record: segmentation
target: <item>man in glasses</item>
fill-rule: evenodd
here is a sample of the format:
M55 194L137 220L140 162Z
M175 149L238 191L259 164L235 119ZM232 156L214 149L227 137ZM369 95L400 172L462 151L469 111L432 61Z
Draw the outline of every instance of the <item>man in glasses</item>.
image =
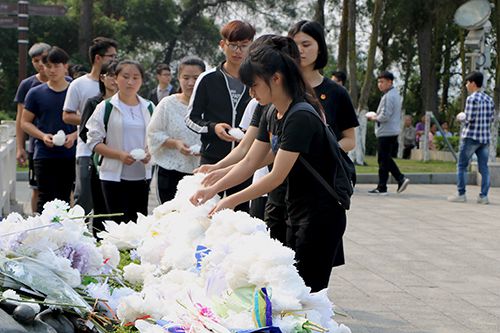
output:
M174 89L171 83L172 77L171 71L170 67L166 64L159 64L156 69L156 76L158 84L155 88L150 91L148 99L156 105L165 97L173 93Z
M90 73L82 76L74 80L69 87L67 93L63 109L63 121L68 124L75 125L80 125L82 112L88 99L99 94L99 84L101 68L117 57L117 42L111 39L103 37L98 37L93 40L89 50L89 56L92 67ZM79 136L76 151L76 183L74 196L76 204L81 205L87 215L92 210L93 206L91 187L91 177L92 161L91 156L92 152Z
M219 66L203 73L198 79L193 92L188 110L189 115L186 119L186 123L189 128L197 133L201 134L201 164L215 164L226 156L236 144L236 139L227 132L232 128L238 127L245 109L250 99L248 90L239 78L239 67L247 55L249 47L255 35L255 28L247 22L234 20L222 27L219 45L225 55L225 61ZM239 191L250 184L250 180L226 191L228 195ZM249 206L245 203L235 208L248 212Z

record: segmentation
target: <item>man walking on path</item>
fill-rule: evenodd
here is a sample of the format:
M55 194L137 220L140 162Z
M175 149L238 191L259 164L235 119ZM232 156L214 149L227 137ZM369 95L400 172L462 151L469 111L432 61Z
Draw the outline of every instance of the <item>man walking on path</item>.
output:
M466 89L470 95L467 98L464 112L457 115L457 120L465 122L461 134L462 141L459 152L459 157L457 165L457 186L458 194L447 198L452 202L466 202L466 174L469 163L474 152L477 157L479 173L481 174L481 191L477 199L477 203L482 204L489 204L488 193L490 185L490 179L488 166L489 148L491 137L491 125L494 120L495 111L493 99L481 90L483 83L483 74L480 72L472 72L466 78Z
M384 93L380 101L376 114L367 118L372 121L376 121L375 134L378 140L377 148L379 171L379 176L378 187L368 192L372 194L387 194L387 183L390 172L398 183L397 193L403 192L407 187L410 181L400 171L392 156L398 147L398 138L401 128L401 98L397 90L393 85L394 75L388 71L384 71L378 77L378 87L380 91Z

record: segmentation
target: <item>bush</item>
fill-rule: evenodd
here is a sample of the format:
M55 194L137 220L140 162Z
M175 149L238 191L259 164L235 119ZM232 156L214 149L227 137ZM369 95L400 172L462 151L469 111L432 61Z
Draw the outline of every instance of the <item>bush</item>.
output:
M440 136L434 136L434 142L436 146L437 150L447 151L449 150L447 145L444 139L444 137ZM459 148L459 144L460 138L459 136L451 136L447 138L453 148L455 152L457 152Z
M5 120L13 120L13 118L5 111L0 110L0 121Z

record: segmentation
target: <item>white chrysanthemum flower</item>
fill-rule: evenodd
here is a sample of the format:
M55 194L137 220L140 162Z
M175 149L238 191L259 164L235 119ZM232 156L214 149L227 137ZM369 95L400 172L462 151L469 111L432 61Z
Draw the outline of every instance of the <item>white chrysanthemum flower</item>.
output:
M138 293L134 293L134 294L123 297L120 302L117 308L117 317L124 323L130 322L134 322L136 319L148 314L144 312L145 303L143 297Z
M134 325L139 331L141 333L165 333L165 329L164 331L160 326L151 324L143 320L137 320Z
M79 286L81 282L80 274L78 270L71 267L71 263L68 259L61 257L55 255L53 251L46 251L39 253L35 258L44 263L46 267L50 269L55 273L70 286L74 288Z
M120 261L120 254L118 249L115 245L108 242L103 242L99 247L98 249L101 253L105 264L113 268L116 268Z
M156 270L156 266L148 263L144 263L138 264L132 263L128 265L123 268L124 274L124 278L129 282L134 284L139 283L143 283L145 278L150 274L151 274Z

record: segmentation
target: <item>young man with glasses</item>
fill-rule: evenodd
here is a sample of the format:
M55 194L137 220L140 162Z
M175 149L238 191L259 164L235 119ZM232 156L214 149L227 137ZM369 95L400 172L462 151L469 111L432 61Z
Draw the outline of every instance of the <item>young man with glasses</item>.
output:
M63 119L65 123L73 125L80 125L82 112L88 99L99 94L99 86L100 74L102 66L117 58L117 42L111 39L103 37L98 37L93 40L89 50L89 57L92 65L91 72L74 80L69 87L63 109ZM87 214L92 210L93 206L91 187L92 152L81 138L78 138L76 153L76 183L74 196L76 204L82 206Z
M250 99L248 90L239 78L239 67L248 54L248 50L255 35L255 28L247 22L234 20L222 27L219 45L225 55L225 61L219 66L205 72L198 78L191 98L186 121L187 126L195 132L201 134L202 147L201 152L201 164L215 164L226 156L235 146L237 139L227 132L232 128L238 127L245 109ZM239 191L250 184L250 180L226 191L228 195ZM237 210L249 211L248 202L236 207Z
M172 77L171 71L170 67L166 64L159 64L156 69L156 76L158 84L155 88L150 91L148 98L151 101L156 105L164 98L172 94L174 89L171 83Z

